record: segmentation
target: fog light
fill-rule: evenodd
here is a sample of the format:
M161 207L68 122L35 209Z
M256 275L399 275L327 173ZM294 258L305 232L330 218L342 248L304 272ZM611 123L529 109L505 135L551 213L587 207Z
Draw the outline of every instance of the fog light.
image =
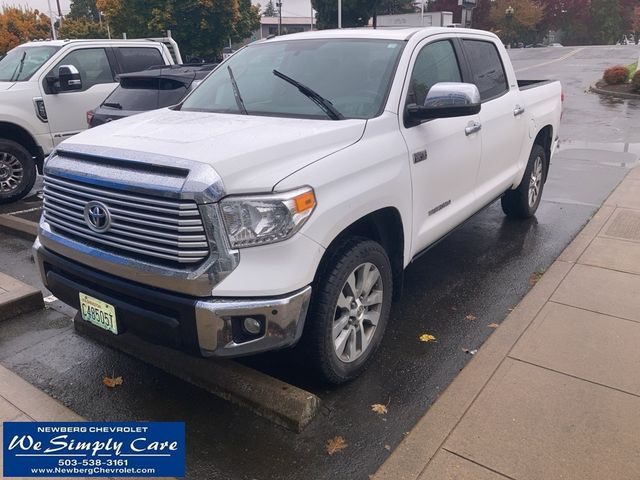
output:
M261 323L257 320L254 318L248 317L244 319L243 323L243 327L246 332L250 334L254 335L258 334L261 330Z

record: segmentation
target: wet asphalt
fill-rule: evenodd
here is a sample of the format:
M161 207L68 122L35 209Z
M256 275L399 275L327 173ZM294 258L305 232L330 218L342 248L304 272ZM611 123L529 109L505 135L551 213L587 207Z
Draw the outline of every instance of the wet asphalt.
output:
M244 362L320 395L323 403L321 412L302 434L294 434L141 362L74 334L70 319L71 310L56 301L44 311L1 323L0 327L0 362L90 420L185 420L187 427L187 479L368 479L471 358L464 350L477 350L494 330L487 325L500 323L531 287L533 279L547 268L584 225L636 161L640 150L640 102L608 99L584 92L608 65L633 63L640 54L640 48L633 46L527 49L510 51L519 79L555 78L563 81L566 103L560 135L563 144L553 162L537 217L523 222L507 221L496 203L464 225L408 268L403 299L394 306L387 333L373 364L362 377L343 387L327 388L314 382L301 365L282 353L254 357ZM41 286L30 255L30 240L0 230L0 270L34 285ZM325 451L326 441L339 434L344 437L349 447L330 457ZM108 391L100 382L104 374L123 376L124 386ZM10 207L13 211L37 208L37 196ZM388 415L380 416L370 410L371 403L388 404ZM417 339L423 332L436 336L436 343L422 343ZM20 214L26 217L38 216L34 210Z

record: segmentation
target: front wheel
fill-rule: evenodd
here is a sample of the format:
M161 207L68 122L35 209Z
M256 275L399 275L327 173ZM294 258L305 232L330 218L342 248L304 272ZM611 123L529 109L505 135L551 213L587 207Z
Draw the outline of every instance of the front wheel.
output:
M16 201L22 198L28 194L34 185L36 178L36 167L32 155L23 147L19 144L10 140L0 139L0 204Z
M306 323L307 327L300 347L308 362L315 367L325 381L336 384L342 383L357 377L367 366L382 339L390 311L393 285L390 261L384 248L376 242L363 238L353 238L346 241L335 250L323 267L317 278L310 311Z
M529 159L522 181L516 189L507 191L501 198L501 203L503 211L508 217L515 218L524 219L532 217L535 213L540 203L546 175L547 162L546 153L543 147L534 143Z

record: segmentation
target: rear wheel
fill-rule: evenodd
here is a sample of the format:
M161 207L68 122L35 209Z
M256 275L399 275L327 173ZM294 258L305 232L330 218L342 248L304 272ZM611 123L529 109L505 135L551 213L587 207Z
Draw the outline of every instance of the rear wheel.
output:
M543 147L534 143L522 181L516 189L507 191L501 199L502 208L507 217L524 219L531 217L535 214L540 203L546 175L547 162L546 153Z
M300 346L309 363L313 365L325 381L336 384L342 383L357 377L366 367L382 339L390 311L393 285L390 261L383 247L376 242L363 238L353 238L340 245L326 263L316 282L310 312L306 322L305 336Z
M32 155L23 147L17 143L9 140L0 139L0 204L16 201L22 198L28 194L34 185L36 178L36 167Z

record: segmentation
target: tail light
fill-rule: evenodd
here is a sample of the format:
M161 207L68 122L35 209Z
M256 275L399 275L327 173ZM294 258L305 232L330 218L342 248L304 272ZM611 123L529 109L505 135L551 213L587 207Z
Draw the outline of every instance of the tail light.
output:
M90 127L94 116L94 111L92 110L90 110L86 112L86 121L88 126Z
M564 107L564 103L565 97L563 89L561 89L561 115L560 119L562 120Z

